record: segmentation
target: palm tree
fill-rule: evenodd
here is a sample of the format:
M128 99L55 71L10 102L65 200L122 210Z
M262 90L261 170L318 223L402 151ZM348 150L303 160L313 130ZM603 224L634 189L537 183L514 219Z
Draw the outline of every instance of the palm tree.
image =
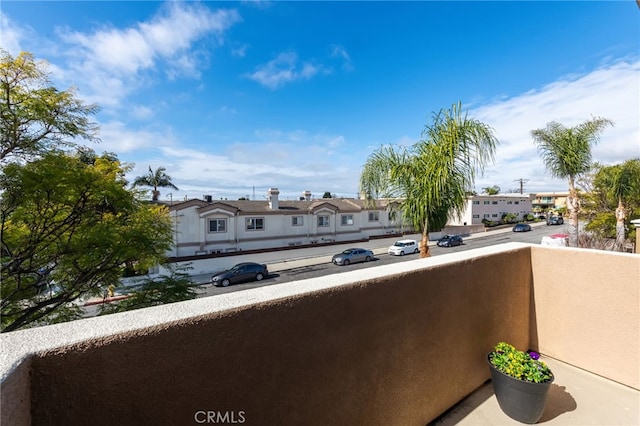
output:
M606 126L613 125L613 121L603 118L596 117L568 129L558 122L552 121L543 129L532 130L531 135L538 146L538 150L547 169L553 177L558 178L568 179L569 189L569 195L567 199L567 208L569 212L569 246L578 247L578 216L580 208L580 202L575 185L576 178L588 171L591 165L591 147L599 141L600 134Z
M473 186L476 174L483 172L486 163L493 160L496 146L498 142L489 126L462 113L461 103L457 103L447 110L441 110L433 115L433 122L425 126L422 135L422 140L410 147L382 147L370 155L363 167L360 178L360 190L370 202L377 198L391 198L398 201L403 220L411 223L422 235L421 257L430 257L428 243L430 230L444 228L450 215L461 215L465 205L467 195Z
M494 186L482 188L483 192L484 193L488 195L495 195L499 194L501 189L499 186L495 185Z
M614 251L621 251L624 245L625 237L625 224L628 214L630 201L640 193L640 157L626 161L622 164L601 168L595 177L598 187L603 189L607 198L612 198L618 203L615 211L616 225L616 240L614 246Z
M153 188L152 195L152 201L157 201L161 192L158 191L158 187L178 189L172 182L172 178L165 173L166 168L162 167L158 167L154 172L150 165L147 175L136 177L131 187L145 186Z

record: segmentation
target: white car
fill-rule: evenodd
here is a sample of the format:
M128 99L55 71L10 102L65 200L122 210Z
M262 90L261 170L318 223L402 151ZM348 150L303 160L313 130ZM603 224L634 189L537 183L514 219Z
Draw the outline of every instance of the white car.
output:
M418 253L419 251L419 246L416 240L407 239L405 240L401 240L396 242L388 248L388 254L393 255L397 255L404 256L405 254Z

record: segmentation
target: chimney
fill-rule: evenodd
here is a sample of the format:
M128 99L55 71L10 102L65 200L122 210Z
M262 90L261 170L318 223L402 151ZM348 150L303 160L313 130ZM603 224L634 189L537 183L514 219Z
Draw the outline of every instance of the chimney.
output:
M278 198L279 190L276 188L271 188L268 190L269 208L273 210L278 210Z
M303 193L304 199L307 201L311 201L311 191L307 190L306 189Z

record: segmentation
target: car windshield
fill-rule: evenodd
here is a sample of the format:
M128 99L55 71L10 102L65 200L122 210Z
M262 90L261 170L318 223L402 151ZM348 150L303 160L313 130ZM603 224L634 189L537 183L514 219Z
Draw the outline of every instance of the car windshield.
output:
M399 247L403 247L407 244L405 243L401 242L397 242L393 245Z

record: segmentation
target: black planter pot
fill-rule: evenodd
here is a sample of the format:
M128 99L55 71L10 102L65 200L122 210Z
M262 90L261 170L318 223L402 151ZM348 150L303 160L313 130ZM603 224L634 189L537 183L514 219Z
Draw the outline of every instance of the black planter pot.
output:
M489 354L487 358L490 369L493 388L499 405L503 412L513 419L523 423L532 424L537 423L543 414L548 392L553 381L553 375L551 380L543 383L536 383L523 381L512 377L498 370L491 363Z

